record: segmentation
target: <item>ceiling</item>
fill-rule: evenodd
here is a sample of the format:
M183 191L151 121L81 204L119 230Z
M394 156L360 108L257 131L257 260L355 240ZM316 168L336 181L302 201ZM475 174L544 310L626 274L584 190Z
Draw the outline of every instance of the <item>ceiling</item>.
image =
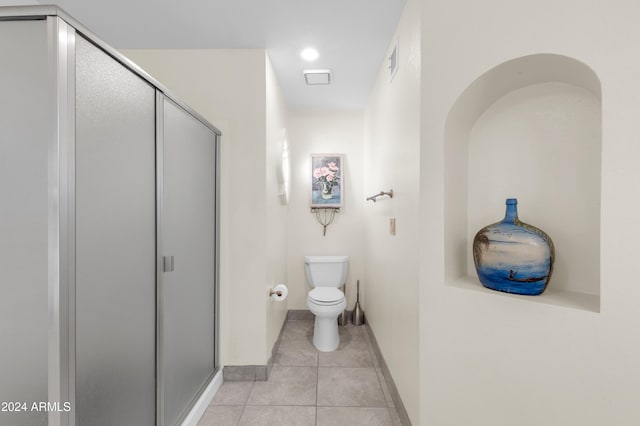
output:
M364 107L378 71L385 59L385 55L406 0L180 0L55 0L59 6L109 44L118 49L149 48L259 48L267 50L287 104L290 108L311 109L351 109ZM332 85L306 86L302 69L325 69L332 69ZM309 46L316 48L321 56L313 62L306 62L300 56L300 50ZM51 3L39 0L43 4Z

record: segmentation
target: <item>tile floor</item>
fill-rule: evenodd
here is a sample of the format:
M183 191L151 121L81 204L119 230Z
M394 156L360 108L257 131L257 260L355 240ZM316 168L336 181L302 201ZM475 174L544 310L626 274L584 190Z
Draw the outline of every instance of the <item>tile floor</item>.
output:
M402 426L365 327L350 325L339 327L341 339L339 348L333 352L318 352L312 344L313 321L303 320L289 320L286 324L268 381L248 382L224 382L216 394L198 426L274 425L281 426L293 425L298 426L313 425L324 426L357 425L376 426Z

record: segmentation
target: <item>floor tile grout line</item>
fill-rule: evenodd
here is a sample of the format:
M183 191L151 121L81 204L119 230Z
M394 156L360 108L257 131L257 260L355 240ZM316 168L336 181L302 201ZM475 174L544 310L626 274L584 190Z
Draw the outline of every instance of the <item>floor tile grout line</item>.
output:
M242 418L247 410L248 402L251 397L251 395L255 386L256 381L253 381L252 385L244 405L243 411L241 415L236 424L236 426L238 426L239 425Z
M376 367L375 366L376 363L374 363L374 370L376 371L376 376L385 400L385 404L388 410L397 410L395 404L391 406L386 394L385 395L384 389L386 386L387 391L390 391L383 374L378 374L378 368L382 371L381 367L380 362L374 349L371 340L367 336L368 345L370 356L374 357L378 361L377 363L379 367ZM394 421L392 417L392 420L395 424L395 419Z
M385 400L385 405L386 403L387 408L392 408L389 406L389 402L386 395L384 391L385 385L388 391L389 389L383 374L378 374L377 368L373 368L376 372L376 376ZM395 405L393 408L395 409ZM384 382L384 383L381 382L385 381Z
M363 405L319 405L318 408L371 408L388 409L388 407L384 406Z
M248 404L255 384L253 384L246 402L243 408L243 412L238 423L245 416L249 407L302 407L315 408L315 424L318 425L318 414L319 408L328 409L336 408L369 409L376 409L385 410L391 416L392 424L396 424L396 420L391 412L391 408L384 392L383 378L378 373L379 366L376 366L377 362L372 362L372 365L348 365L348 360L346 365L321 365L321 352L315 350L316 357L313 365L278 364L274 363L274 367L287 368L314 368L316 372L316 392L315 405L292 405L288 404L278 405L269 404L257 405ZM372 370L376 373L376 378L384 399L384 406L376 405L318 405L319 399L319 375L321 368L337 370L347 369L358 370L367 369ZM367 335L351 334L358 342L362 336L364 339L365 346L360 348L356 351L366 355L373 361L377 360L376 354L373 350L372 345ZM298 338L288 340L292 342L297 340L310 342L308 338ZM353 328L349 326L349 332L353 333ZM296 320L299 321L306 321L313 322L313 320ZM355 346L348 346L352 348Z
M316 367L316 393L315 414L315 425L317 426L318 420L318 406L319 386L319 356L318 359L318 364Z
M317 405L311 404L302 404L298 405L294 404L249 404L246 406L251 407L314 407Z
M395 425L396 420L391 411L394 410L398 415L398 409L397 409L393 400L389 401L384 391L386 386L387 392L390 392L389 386L382 370L382 366L379 359L372 342L368 334L367 335L367 339L369 351L369 355L373 358L375 358L374 367L376 371L376 375L378 378L378 382L380 385L386 406L389 411L389 415L391 416L391 420ZM378 369L380 369L380 374L378 374Z
M331 405L298 404L300 405L294 404L247 404L245 405L217 405L212 407L309 407L332 408L394 408L392 407L383 406L377 405Z
M236 426L238 426L240 423L246 411L247 407L246 403L245 405L242 412L240 417L238 419L236 423Z

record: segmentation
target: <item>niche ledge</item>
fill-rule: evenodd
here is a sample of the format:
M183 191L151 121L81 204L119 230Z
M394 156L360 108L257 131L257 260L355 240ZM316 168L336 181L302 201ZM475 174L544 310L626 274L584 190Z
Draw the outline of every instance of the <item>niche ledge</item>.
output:
M447 284L453 287L468 290L493 296L504 297L523 301L550 305L598 313L600 312L600 296L578 292L558 289L553 289L553 281L551 281L550 286L545 292L537 296L525 296L496 291L485 288L475 277L468 276L457 279Z
M448 113L444 135L444 238L445 285L500 296L593 312L600 312L600 240L602 121L602 98L600 81L594 71L583 63L565 56L552 54L535 54L507 61L487 71L475 80L460 95ZM554 275L549 287L542 295L533 297L508 294L485 289L476 278L471 247L475 233L483 227L501 220L504 215L504 203L506 198L517 198L520 219L547 232L553 240L556 248Z

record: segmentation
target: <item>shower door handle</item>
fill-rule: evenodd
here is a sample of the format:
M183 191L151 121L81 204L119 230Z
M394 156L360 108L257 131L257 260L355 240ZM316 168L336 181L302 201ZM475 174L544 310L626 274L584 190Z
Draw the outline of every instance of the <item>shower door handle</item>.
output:
M174 256L164 256L163 259L163 272L173 272L174 270Z

